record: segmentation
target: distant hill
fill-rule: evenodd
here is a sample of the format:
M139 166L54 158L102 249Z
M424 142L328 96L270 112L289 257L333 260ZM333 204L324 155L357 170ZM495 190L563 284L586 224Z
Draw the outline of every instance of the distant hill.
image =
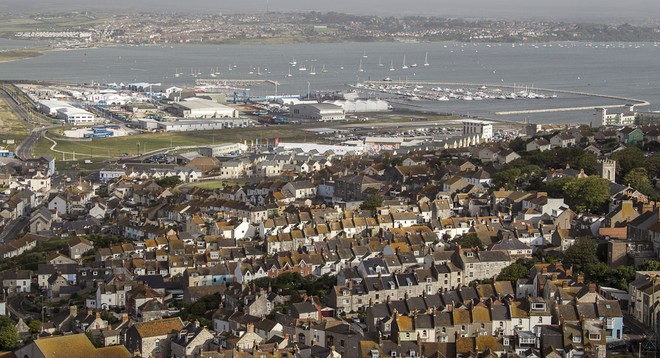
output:
M629 0L624 2L595 0L565 0L543 1L515 0L473 0L464 2L452 0L346 0L324 1L292 0L257 0L237 1L215 0L117 0L109 1L87 0L1 0L0 5L0 12L51 12L81 10L99 10L123 13L133 11L166 12L220 12L229 13L236 12L265 11L267 7L272 11L337 11L356 14L366 14L404 16L409 15L428 15L448 17L520 19L548 19L572 21L608 21L638 23L648 23L660 19L660 2L649 0Z

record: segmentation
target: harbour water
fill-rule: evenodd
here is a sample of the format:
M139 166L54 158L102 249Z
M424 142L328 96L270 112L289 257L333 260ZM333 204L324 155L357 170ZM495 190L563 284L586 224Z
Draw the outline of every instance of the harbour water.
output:
M119 83L146 82L182 86L191 85L199 78L246 79L273 80L279 82L278 94L348 90L347 84L365 80L414 81L482 84L491 88L499 86L516 86L520 88L545 88L595 93L639 99L652 102L642 110L660 110L660 87L657 83L660 46L652 43L592 43L501 44L425 43L339 43L333 44L259 45L204 45L126 46L49 52L42 56L16 62L0 63L0 79L50 80L79 83ZM558 94L557 98L545 100L415 101L411 108L435 112L467 114L492 118L536 122L565 123L589 123L593 118L593 111L576 111L497 116L495 112L535 109L577 107L622 104L619 100L564 94ZM252 96L275 95L275 86L266 84L251 88ZM380 94L364 91L363 96L376 97ZM428 66L423 65L428 52ZM290 65L295 57L296 67ZM6 44L0 41L0 48Z

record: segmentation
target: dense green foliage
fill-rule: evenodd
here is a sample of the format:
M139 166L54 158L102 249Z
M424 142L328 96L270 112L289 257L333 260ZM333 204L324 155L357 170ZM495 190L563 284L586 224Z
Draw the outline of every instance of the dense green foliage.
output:
M218 293L215 294L204 296L194 303L190 305L186 305L177 315L184 321L199 321L201 326L205 326L209 329L213 329L212 315L214 311L218 309L220 304L222 301L222 296Z
M0 316L0 351L12 350L18 347L20 343L19 335L16 329L13 321L7 316Z
M162 187L167 188L171 188L179 185L182 183L180 178L177 176L171 176L156 180L156 184Z
M564 257L563 264L573 267L574 272L583 272L589 266L598 263L598 260L596 254L597 244L595 240L591 238L585 238L581 239L578 239L575 244L567 249L564 253Z
M564 197L569 205L579 211L585 210L600 213L604 211L604 206L608 201L610 197L609 182L608 180L594 176L584 178L579 178L567 181L563 187Z
M467 248L477 248L480 250L484 250L484 245L479 238L477 234L473 233L468 233L463 236L458 242L462 247Z
M294 296L298 296L298 291L305 291L307 295L323 297L326 296L336 283L336 277L328 274L322 276L317 278L309 277L304 277L296 272L286 272L273 279L267 277L255 280L254 283L257 287L263 288L267 288L270 286L274 292L281 292L288 294L293 294Z
M375 211L377 208L381 206L384 199L382 196L375 194L377 195L372 195L366 198L360 206L361 211L362 210Z

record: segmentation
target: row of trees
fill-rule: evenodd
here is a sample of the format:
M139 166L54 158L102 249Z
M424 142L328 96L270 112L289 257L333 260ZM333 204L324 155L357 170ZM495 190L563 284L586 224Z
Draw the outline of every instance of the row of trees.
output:
M596 241L591 238L584 238L579 240L575 244L565 251L562 262L567 267L572 267L574 273L583 272L587 281L595 283L599 285L617 288L623 290L628 290L628 284L634 280L636 275L636 271L651 271L660 270L660 261L653 260L649 260L639 267L629 266L624 265L612 268L603 262L599 261L598 253L602 251ZM498 281L511 281L515 283L518 279L529 277L529 271L539 260L535 258L530 259L520 259L515 262L501 271L497 278ZM548 262L557 260L549 257Z

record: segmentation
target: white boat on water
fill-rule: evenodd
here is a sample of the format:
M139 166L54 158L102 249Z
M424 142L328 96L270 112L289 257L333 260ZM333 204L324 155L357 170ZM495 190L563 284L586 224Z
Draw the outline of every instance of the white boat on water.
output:
M289 61L289 65L294 67L297 66L297 62L295 58L295 56L290 63Z
M360 60L359 65L358 72L364 72L364 69L362 67L362 60Z
M427 67L430 65L428 61L428 52L426 52L425 57L425 59L424 66Z
M291 71L291 67L290 66L288 72L287 77L292 77Z
M381 60L381 58L379 55L379 62L378 66L381 67L385 66L384 65Z
M406 57L404 54L403 60L402 69L406 69L410 68L406 65Z
M363 57L364 58L368 58L368 54L367 56L366 51L364 51L363 54L362 58Z
M302 63L300 67L298 67L299 72L300 71L307 71L307 69L305 65L303 64Z
M325 64L323 64L322 69L322 73L326 73L328 72L325 66Z
M389 71L391 71L391 72L395 71L395 69L393 65L393 61L392 59L391 64Z
M314 65L312 65L309 74L313 76L317 74L316 73Z

